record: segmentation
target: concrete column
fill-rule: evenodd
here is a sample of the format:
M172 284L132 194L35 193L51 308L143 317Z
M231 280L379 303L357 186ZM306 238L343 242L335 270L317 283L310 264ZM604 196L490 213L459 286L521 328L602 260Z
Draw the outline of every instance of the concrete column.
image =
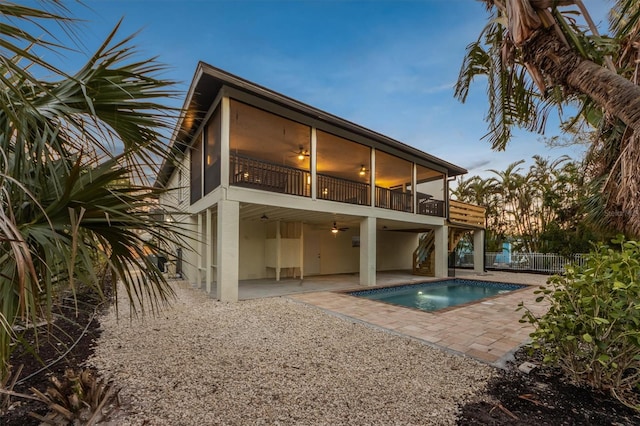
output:
M217 299L226 302L238 302L239 271L239 201L219 200L217 207L218 211L217 218L217 262L216 278L217 286Z
M280 226L281 224L279 220L276 223L276 266L275 270L276 274L276 281L280 281L281 265L281 230Z
M205 281L206 291L209 295L212 291L213 275L213 246L214 242L212 239L213 230L212 227L212 211L209 207L205 212L206 216L206 222L204 239L205 245L205 260L204 264L205 272Z
M445 225L438 227L434 230L435 244L435 277L443 278L448 276L448 226Z
M196 254L197 258L196 283L197 287L201 288L204 277L203 276L203 251L204 231L203 218L201 213L197 213L197 241L196 246L198 249Z
M485 229L474 230L473 236L474 258L474 272L480 274L484 274L484 266L485 250L484 239Z
M299 254L300 254L299 260L300 270L300 279L303 280L304 278L304 223L300 222L300 240L299 238L300 245L300 250Z
M368 217L361 220L360 225L360 266L359 270L360 274L360 285L371 286L376 285L376 217Z
M183 277L189 280L191 286L196 287L198 284L197 280L198 278L198 254L197 245L199 240L198 227L198 214L193 214L188 217L188 229L186 232L189 239L194 243L186 245L191 249L183 248Z

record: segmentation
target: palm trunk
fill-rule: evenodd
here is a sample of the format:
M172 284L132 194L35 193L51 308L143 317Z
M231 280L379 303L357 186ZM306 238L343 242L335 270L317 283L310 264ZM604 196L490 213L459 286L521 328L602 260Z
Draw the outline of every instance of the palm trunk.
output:
M623 77L589 60L583 58L561 40L553 28L539 30L522 46L526 62L537 67L553 85L562 87L570 93L585 94L597 103L609 113L617 117L639 134L640 132L640 87Z

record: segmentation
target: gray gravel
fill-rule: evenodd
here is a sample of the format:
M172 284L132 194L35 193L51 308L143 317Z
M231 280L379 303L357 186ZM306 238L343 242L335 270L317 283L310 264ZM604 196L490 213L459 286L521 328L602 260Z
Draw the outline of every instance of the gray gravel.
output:
M482 391L495 370L474 360L447 353L413 340L328 314L316 308L283 298L264 299L228 304L216 302L202 291L176 285L178 300L155 318L132 319L122 311L118 320L113 312L101 318L103 332L90 363L120 388L122 408L111 423L121 425L292 425L398 425L455 424L457 406Z

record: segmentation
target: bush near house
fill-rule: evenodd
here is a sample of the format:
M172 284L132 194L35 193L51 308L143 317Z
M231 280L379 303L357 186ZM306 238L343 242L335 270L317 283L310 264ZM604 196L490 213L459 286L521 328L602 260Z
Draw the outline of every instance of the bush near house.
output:
M540 295L536 301L550 303L550 310L539 319L528 309L521 305L525 312L521 321L533 324L537 328L531 335L533 340L531 347L542 352L545 363L557 366L576 384L608 392L625 404L640 411L640 242L626 240L621 236L611 241L615 246L600 244L589 254L586 265L582 267L567 267L565 275L551 277L548 284L536 292Z

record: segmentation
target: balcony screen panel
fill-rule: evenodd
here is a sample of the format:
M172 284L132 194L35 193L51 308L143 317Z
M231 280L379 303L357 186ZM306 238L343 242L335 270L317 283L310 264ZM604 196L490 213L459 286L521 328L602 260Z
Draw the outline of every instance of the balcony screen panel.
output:
M202 197L202 158L203 154L202 149L202 134L198 134L193 143L190 154L190 199L191 205Z
M311 131L310 127L294 121L254 107L235 100L231 98L230 149L231 153L241 157L265 161L274 165L285 166L306 171L310 171L310 145Z
M317 155L317 197L321 199L363 205L371 205L370 174L370 165L371 151L369 147L326 132L318 130L316 151Z
M440 200L445 200L444 189L445 177L443 173L436 171L420 165L417 165L417 183L416 188L419 193L427 194L432 198Z
M375 158L376 160L376 174L375 178L376 186L396 190L401 190L405 191L410 190L410 186L412 181L412 163L408 161L381 151L377 149Z
M378 207L407 212L413 212L413 204L411 187L413 171L413 163L376 149L375 161L376 205Z
M205 128L204 155L205 162L204 171L204 193L207 194L220 185L221 181L221 166L220 162L221 152L221 121L220 106L214 112L211 117Z
M323 174L363 183L370 183L370 165L371 151L370 147L360 144L338 136L319 130L317 132L317 145L316 149L317 155L317 172ZM364 174L359 173L364 167Z
M417 164L417 179L416 192L418 213L428 215L444 217L445 213L444 209L445 203L445 175L442 173Z

